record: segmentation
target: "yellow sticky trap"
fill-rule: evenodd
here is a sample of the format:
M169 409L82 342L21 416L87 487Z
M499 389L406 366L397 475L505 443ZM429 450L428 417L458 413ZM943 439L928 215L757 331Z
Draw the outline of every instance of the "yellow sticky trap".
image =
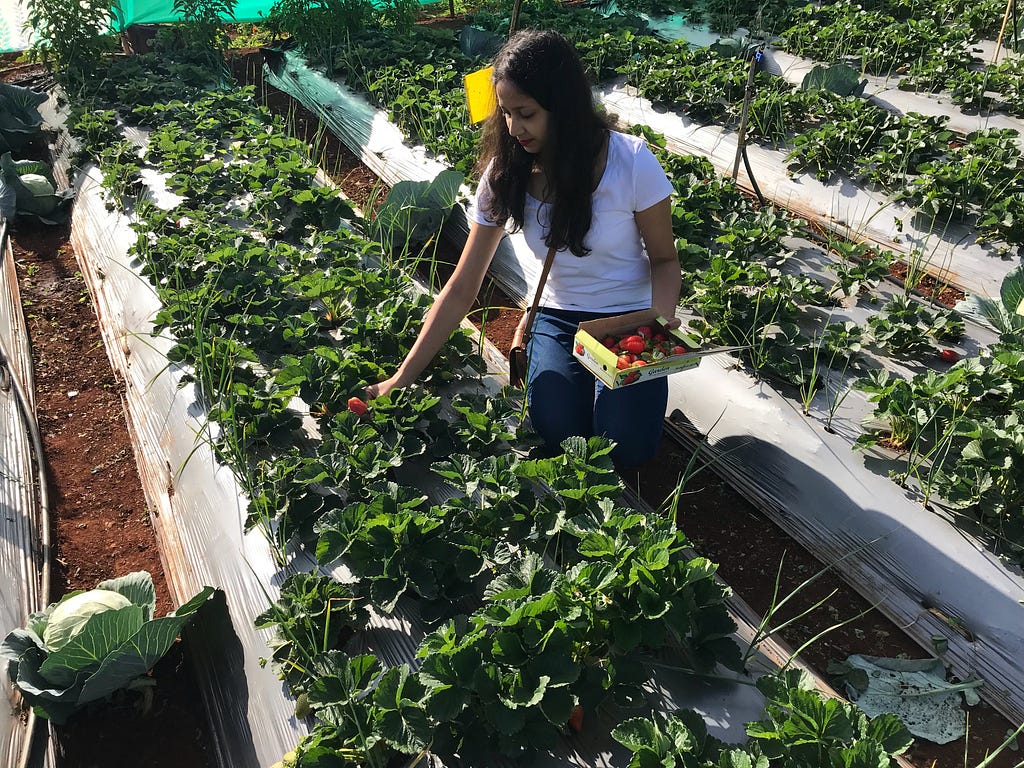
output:
M470 120L473 123L477 123L487 118L494 112L497 103L494 86L492 81L493 73L493 67L488 67L468 74L464 78L464 83Z

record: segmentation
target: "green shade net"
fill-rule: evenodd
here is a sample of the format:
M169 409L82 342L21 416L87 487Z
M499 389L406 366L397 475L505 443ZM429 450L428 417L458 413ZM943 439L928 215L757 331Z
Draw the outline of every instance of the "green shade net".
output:
M163 23L179 21L180 16L173 11L173 2L169 0L122 0L120 10L117 14L117 30L122 29L133 24ZM0 0L0 52L20 51L29 48L31 32L24 29L26 13L24 5L14 0ZM226 22L259 22L265 18L273 4L273 0L238 0L233 17ZM425 4L436 0L420 0L420 4Z
M174 12L172 3L165 0L122 0L123 27L134 24L174 22L179 20L179 15ZM273 0L238 0L234 14L234 21L240 22L259 21L265 17L273 4Z

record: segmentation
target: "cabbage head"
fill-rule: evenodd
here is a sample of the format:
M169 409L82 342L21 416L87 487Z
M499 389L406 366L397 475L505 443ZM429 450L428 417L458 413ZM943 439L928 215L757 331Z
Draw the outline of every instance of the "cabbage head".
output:
M0 659L9 660L8 671L13 682L38 715L60 724L86 704L102 699L119 690L135 686L168 651L183 627L215 591L208 586L173 613L160 618L154 618L156 599L154 586L149 572L141 571L100 583L96 589L71 593L42 611L31 615L26 627L13 630L0 645Z
M14 160L9 152L0 156L0 214L11 220L16 215L25 215L34 216L45 223L60 223L66 219L70 201L73 194L69 189L59 193L50 167L45 163L32 160Z
M43 633L44 645L51 651L59 650L81 632L91 616L104 611L124 608L132 605L131 601L121 593L105 589L96 589L88 591L73 593L62 599L54 609Z

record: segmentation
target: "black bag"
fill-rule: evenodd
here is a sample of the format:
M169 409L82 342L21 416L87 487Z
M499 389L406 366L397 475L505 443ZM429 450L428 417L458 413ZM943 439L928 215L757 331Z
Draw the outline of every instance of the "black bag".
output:
M526 347L521 344L511 347L508 354L509 362L509 374L510 384L517 388L521 388L525 384L528 363Z
M532 306L527 314L525 324L521 323L512 339L512 345L508 353L510 384L517 388L523 387L527 378L528 361L527 354L527 344L541 296L553 259L555 251L555 247L549 247Z

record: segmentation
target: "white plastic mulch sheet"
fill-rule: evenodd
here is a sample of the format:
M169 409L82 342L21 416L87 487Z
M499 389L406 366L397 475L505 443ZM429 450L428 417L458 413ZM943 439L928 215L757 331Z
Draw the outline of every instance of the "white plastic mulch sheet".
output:
M979 692L1015 723L1024 718L1024 608L1024 579L969 536L923 506L888 477L889 464L883 459L851 452L850 444L858 424L849 418L856 405L844 403L832 425L837 434L826 432L822 415L828 410L822 393L811 406L812 417L803 416L800 405L738 370L730 357L718 356L706 359L698 368L670 378L670 408L677 408L706 438L715 469L731 479L787 532L841 572L866 597L923 646L930 649L933 636L945 637L949 646L943 657L960 679L982 678L987 683Z
M940 279L980 296L998 296L1003 277L1021 263L1019 253L1003 259L997 244L978 245L974 232L963 226L937 222L933 232L930 222L917 222L912 209L892 202L883 194L863 189L842 176L827 184L809 174L789 175L786 170L786 152L748 143L747 154L758 186L766 198L778 205L845 237L872 242L907 258L916 250L922 254L915 259L919 270L925 268ZM736 134L717 126L701 126L673 112L658 109L627 86L612 84L599 88L603 105L624 124L644 124L665 135L669 148L674 152L704 156L724 175L731 175L734 166L737 143ZM741 162L740 183L749 186L749 181Z
M964 112L943 95L900 90L898 86L898 77L890 78L868 75L863 75L868 81L864 95L880 107L900 114L915 113L930 116L948 117L950 129L964 134L985 129L1011 129L1024 133L1024 121L1003 113L984 114L980 113L970 114ZM793 85L800 87L804 77L819 63L779 50L767 49L762 53L765 71L780 76ZM1024 136L1020 136L1017 143L1024 145Z
M836 411L834 435L824 431L822 421L802 416L799 405L742 373L730 357L706 359L698 369L670 377L669 413L678 410L702 433L709 433L709 448L719 469L794 537L843 574L867 599L881 608L924 647L931 648L933 634L949 638L945 658L962 679L980 676L987 681L981 693L1014 722L1024 719L1024 672L1018 662L1024 655L1024 579L944 519L926 510L889 479L886 465L850 451L867 406L860 392L848 396ZM379 131L384 114L369 108L360 96L304 66L296 56L288 55L276 78L270 71L266 78L318 113L356 152L371 123ZM492 270L515 299L522 299L540 268L520 236L509 236L496 256ZM661 132L713 131L684 125L678 116L658 112L620 89L610 89L605 103L632 122L645 122ZM997 272L1006 264L974 249L960 247L956 258L974 263L989 285L998 286ZM415 166L422 153L391 141L386 162L395 169ZM703 144L714 148L719 165L732 162L735 144L719 131L714 139L709 132ZM827 414L826 387L812 403L812 414ZM352 134L344 130L357 114L365 115L366 125ZM426 169L410 170L410 178L430 178ZM800 177L800 186L809 186L814 180ZM842 189L854 199L854 190Z
M183 371L168 366L166 355L172 340L150 336L153 316L160 307L151 285L140 275L138 263L129 261L128 252L136 237L125 216L107 210L101 196L97 171L94 167L79 177L71 238L84 275L92 292L107 353L115 370L123 377L129 424L141 476L165 566L166 577L174 600L179 604L208 584L223 591L227 607L219 600L195 619L187 636L212 723L213 752L221 766L266 766L276 761L303 733L281 691L281 685L271 669L260 667L259 657L267 655L266 635L252 629L255 616L264 611L282 578L263 537L257 532L244 533L245 502L231 472L219 466L202 438L205 410L196 402L193 386L178 387Z
M0 266L0 346L4 358L0 367L0 576L0 634L5 635L14 628L24 626L27 616L45 606L39 583L42 560L39 537L40 508L36 491L37 473L33 461L31 440L11 376L17 376L26 394L31 398L31 365L27 333L24 325L12 253L6 235L6 222L0 222L0 255L4 262ZM0 683L3 693L0 715L0 766L18 766L29 734L21 713L21 698L7 676L7 662L0 662Z

